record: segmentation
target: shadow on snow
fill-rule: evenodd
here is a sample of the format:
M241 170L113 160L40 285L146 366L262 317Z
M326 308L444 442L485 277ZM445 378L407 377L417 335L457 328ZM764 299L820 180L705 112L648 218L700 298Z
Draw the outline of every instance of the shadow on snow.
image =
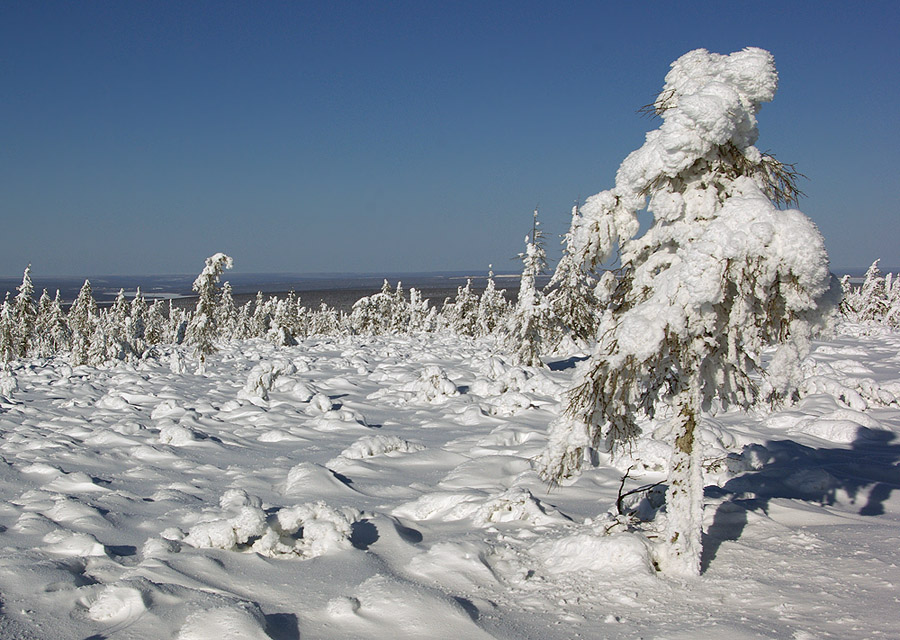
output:
M893 432L860 427L850 448L814 448L789 440L767 441L764 447L753 445L767 460L761 469L743 474L728 481L723 487L709 486L705 489L706 496L712 498L727 498L718 507L708 531L703 534L703 547L701 559L701 573L707 570L723 542L739 539L747 523L747 511L759 510L767 514L770 499L783 498L814 502L824 505L835 505L838 490L845 492L853 505L861 503L858 513L864 516L877 516L885 513L885 503L894 489L900 489L900 447Z

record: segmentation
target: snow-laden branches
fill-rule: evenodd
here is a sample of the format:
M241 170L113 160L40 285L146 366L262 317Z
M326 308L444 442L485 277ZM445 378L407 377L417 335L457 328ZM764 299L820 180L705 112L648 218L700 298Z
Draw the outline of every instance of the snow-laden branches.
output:
M762 103L772 100L778 83L772 55L752 47L727 56L696 49L674 62L655 106L662 126L647 134L645 144L625 158L616 175L615 187L587 199L572 233L573 255L589 269L620 253L621 276L610 282L609 307L599 311L598 343L570 393L566 415L551 428L549 444L542 461L544 477L555 481L578 471L590 449L630 441L638 432L638 418L652 415L664 405L673 416L674 452L671 463L668 546L659 561L678 572L695 574L699 566L699 506L703 494L694 432L701 412L720 406L748 407L761 398L774 402L792 393L794 366L807 347L810 336L824 324L830 278L824 243L815 225L798 210L780 211L776 205L796 200L795 169L760 153L754 145L757 139L756 115ZM760 370L760 352L771 343L782 345L761 389L750 375ZM639 238L637 213L645 207L654 215L651 227Z

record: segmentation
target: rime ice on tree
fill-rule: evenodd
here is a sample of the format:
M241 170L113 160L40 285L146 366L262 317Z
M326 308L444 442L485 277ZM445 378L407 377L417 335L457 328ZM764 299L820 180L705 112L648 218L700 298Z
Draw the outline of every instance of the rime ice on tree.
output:
M790 393L794 367L806 350L810 336L823 323L830 278L823 240L813 223L798 210L779 210L776 205L793 203L797 197L793 169L756 149L758 109L774 97L778 79L772 56L766 50L748 48L730 55L713 54L698 48L674 62L653 108L663 122L619 167L614 188L587 199L572 235L572 251L579 262L593 268L621 252L621 277L604 279L610 288L609 306L601 314L595 351L580 369L565 416L553 424L542 461L544 477L555 480L577 473L590 449L613 446L638 434L637 420L664 407L673 418L666 529L656 559L663 571L694 576L699 572L703 488L698 428L701 412L717 406L747 407L761 399L774 402ZM760 371L760 351L769 344L780 344L761 386L749 374ZM653 215L652 226L639 238L637 213L646 207Z

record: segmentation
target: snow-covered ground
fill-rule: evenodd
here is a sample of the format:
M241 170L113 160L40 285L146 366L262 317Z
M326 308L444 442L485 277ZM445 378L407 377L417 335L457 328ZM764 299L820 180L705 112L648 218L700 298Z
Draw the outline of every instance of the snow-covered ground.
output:
M425 638L887 638L900 636L900 405L900 334L844 335L816 345L798 404L772 413L719 415L704 422L707 462L703 576L687 582L656 574L643 538L613 516L624 472L630 468L623 492L663 480L669 451L649 436L662 425L645 425L645 438L614 462L601 454L596 465L565 486L549 487L537 476L533 461L546 443L547 425L557 416L576 358L555 361L545 370L512 368L484 342L452 336L310 339L293 348L276 348L262 341L231 344L209 358L202 376L191 358L175 349L143 364L102 369L67 366L62 360L14 362L0 381L0 638L364 639ZM628 495L625 506L649 515L658 490Z

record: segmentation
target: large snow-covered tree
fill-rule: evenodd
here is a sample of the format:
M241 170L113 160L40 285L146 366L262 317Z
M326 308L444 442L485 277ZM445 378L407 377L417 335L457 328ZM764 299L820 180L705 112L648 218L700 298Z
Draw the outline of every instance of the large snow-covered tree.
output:
M606 263L620 251L621 269L616 278L606 278L608 303L600 313L595 351L580 368L564 416L552 425L548 446L542 458L542 473L552 481L577 473L592 449L612 448L637 436L639 419L657 416L669 419L672 451L662 540L655 550L657 563L664 572L694 576L699 573L703 489L699 427L702 412L716 408L747 407L760 400L775 402L790 394L795 368L813 333L824 323L831 284L824 241L813 223L800 211L778 209L797 200L793 169L756 149L758 109L774 97L778 78L771 54L756 47L725 55L693 50L674 62L653 108L663 124L646 135L645 144L622 161L613 188L590 197L581 209L582 217L573 234L573 254L589 268ZM652 225L640 237L637 213L646 208L652 215ZM766 372L761 367L761 352L771 344L779 345Z

